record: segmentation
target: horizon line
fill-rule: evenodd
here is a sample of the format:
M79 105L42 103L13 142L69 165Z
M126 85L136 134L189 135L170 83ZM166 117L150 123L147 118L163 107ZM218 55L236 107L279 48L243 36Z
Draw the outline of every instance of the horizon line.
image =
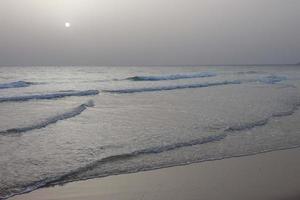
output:
M209 66L220 66L218 67L225 66L278 66L282 65L289 66L299 66L300 64L300 63L290 64L291 63L287 64L209 64L205 65L201 64L181 64L163 65L158 64L152 65L89 65L91 64L87 65L0 65L0 67L178 67L183 66L181 67L188 66L186 67Z

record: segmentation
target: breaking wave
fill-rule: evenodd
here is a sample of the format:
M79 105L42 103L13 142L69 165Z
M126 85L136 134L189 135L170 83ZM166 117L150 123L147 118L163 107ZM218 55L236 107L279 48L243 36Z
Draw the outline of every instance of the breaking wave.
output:
M251 83L255 82L267 84L274 84L287 80L287 78L283 76L279 76L271 75L272 76L268 76L256 79L235 80L227 81L216 82L206 83L185 84L181 85L161 86L150 87L136 88L117 89L107 90L103 90L103 92L114 93L124 94L125 93L130 93L151 92L155 91L174 90L181 89L198 88L209 87L214 86L229 85L247 83Z
M110 156L94 162L90 164L83 167L77 169L57 178L55 181L49 182L48 181L47 185L52 185L59 184L67 182L72 181L79 178L80 179L79 175L91 169L97 168L97 166L102 165L108 163L126 160L127 159L135 158L141 156L151 154L156 154L168 151L174 150L180 148L187 147L215 142L219 141L225 138L227 134L223 133L222 134L196 139L189 141L176 143L162 146L148 148L140 150L135 151L130 153L126 153L117 155Z
M295 104L291 109L283 112L278 112L273 114L269 117L258 121L253 122L240 125L232 126L225 129L226 132L242 131L244 130L253 129L253 128L266 125L268 122L274 118L284 117L292 115L299 109L300 104Z
M138 81L153 81L170 80L187 79L193 78L197 78L212 77L216 76L216 73L210 72L200 72L200 73L182 74L165 75L149 76L135 76L127 78L127 80Z
M35 83L23 81L15 81L17 82L4 83L0 83L0 89L3 89L16 88L28 87L35 84Z
M67 97L74 96L88 96L100 94L98 90L86 90L84 91L63 91L55 93L41 94L30 95L22 96L3 97L0 97L0 103L3 102L17 102L22 101L37 100L54 99Z
M236 84L241 84L241 81L237 80L233 81L228 81L209 83L190 84L181 85L167 86L150 87L136 88L123 89L109 90L103 90L103 92L114 93L121 93L119 94L127 93L131 93L150 92L154 91L173 90L179 89L198 88L215 86L227 85Z
M264 77L260 79L259 78L259 82L265 83L268 84L273 84L281 82L287 80L287 77L281 76L272 75Z
M236 73L242 75L247 74L261 74L266 72L252 71L241 71Z
M54 177L51 177L25 185L18 186L18 188L11 191L7 190L0 191L0 194L5 195L1 198L8 198L17 194L20 194L32 191L42 187L52 186L74 181L83 180L91 178L99 177L103 177L115 174L127 173L159 168L164 166L154 166L150 168L140 168L136 169L130 168L123 169L113 168L101 172L97 171L93 173L92 170L97 169L103 165L118 164L117 162L122 162L131 159L137 158L141 156L153 154L157 154L178 149L180 148L189 147L197 145L201 145L220 141L224 139L233 132L238 131L242 131L247 129L251 129L255 127L264 125L274 118L288 116L294 114L297 109L299 108L300 104L295 104L290 110L273 114L269 118L259 121L238 126L233 126L223 130L218 134L196 139L170 144L142 149L127 153L109 156L73 170L65 174ZM201 161L208 160L205 159ZM177 165L173 164L172 166Z
M22 133L30 131L37 129L41 129L47 127L47 126L58 122L64 120L75 117L75 116L79 115L89 107L93 107L94 106L94 102L91 100L86 103L79 105L81 106L76 107L69 111L61 114L50 117L38 123L23 127L10 129L4 131L0 131L0 135L5 135L15 133Z
M85 177L80 177L80 174L90 170L96 168L100 165L115 162L121 161L149 154L153 154L160 153L173 150L179 148L186 147L214 142L224 139L227 136L224 134L219 134L221 135L210 136L203 138L168 145L156 147L139 150L133 152L110 156L94 162L87 165L79 168L63 175L55 177L47 178L43 180L34 182L25 186L21 186L17 194L20 194L32 191L42 187L50 186L60 184L77 180L83 179ZM12 196L16 195L16 191L12 193L6 191L4 198L8 198ZM108 176L106 174L101 174L96 177ZM1 200L1 195L0 198Z

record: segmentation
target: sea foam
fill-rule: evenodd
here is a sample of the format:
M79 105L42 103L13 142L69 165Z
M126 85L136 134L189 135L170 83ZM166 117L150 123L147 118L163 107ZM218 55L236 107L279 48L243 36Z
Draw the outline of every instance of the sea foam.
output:
M22 101L37 100L54 99L67 97L74 96L87 96L100 94L98 90L86 90L84 91L64 91L53 93L44 94L40 94L21 96L4 97L0 97L0 102L17 102Z
M233 80L235 81L227 81L217 82L207 83L189 84L180 85L168 86L163 86L151 87L133 88L123 89L107 90L103 90L103 92L114 93L118 93L122 94L125 93L131 93L150 92L156 91L173 90L182 89L195 88L199 88L215 86L228 85L237 84L241 84L241 81L237 80Z
M271 76L262 77L264 78L259 79L260 82L268 84L273 84L281 82L287 80L287 77L283 76L269 75Z
M148 76L135 76L127 78L128 80L137 81L153 81L170 80L187 79L193 78L197 78L212 77L216 76L218 74L211 72L199 72L199 73L181 74L166 75Z
M79 115L89 107L93 107L94 106L94 102L91 100L81 105L61 114L50 117L40 122L35 123L28 126L10 129L2 131L0 131L0 135L4 135L14 133L22 133L30 131L47 127L47 126L58 122L64 120L75 117L75 116Z
M0 83L0 89L4 89L15 88L30 87L28 86L35 84L31 82L21 81L15 81L17 82L4 83Z

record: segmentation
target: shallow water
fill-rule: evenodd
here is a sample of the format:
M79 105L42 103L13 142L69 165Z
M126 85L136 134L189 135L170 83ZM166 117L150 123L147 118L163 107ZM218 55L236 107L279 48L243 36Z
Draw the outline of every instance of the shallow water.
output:
M71 181L122 173L132 172L188 163L231 157L300 146L300 113L297 109L300 105L300 68L295 66L239 66L234 67L0 67L0 197L3 198L42 187Z

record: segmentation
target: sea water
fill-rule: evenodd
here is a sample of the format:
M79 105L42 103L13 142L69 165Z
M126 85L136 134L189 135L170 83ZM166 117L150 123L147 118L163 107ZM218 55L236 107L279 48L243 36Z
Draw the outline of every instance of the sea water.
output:
M186 66L168 67L82 67L0 67L0 199L31 191L41 187L74 181L117 174L134 172L209 160L220 159L300 146L300 76L300 66L210 66L192 67Z

